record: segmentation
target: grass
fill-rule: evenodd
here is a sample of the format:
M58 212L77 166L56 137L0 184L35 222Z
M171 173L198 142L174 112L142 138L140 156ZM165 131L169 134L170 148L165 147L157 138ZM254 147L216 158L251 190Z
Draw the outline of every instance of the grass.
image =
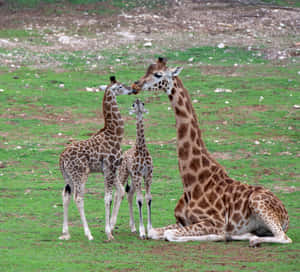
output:
M105 49L98 52L72 51L58 51L50 53L36 53L24 48L0 49L0 59L9 61L2 61L0 67L0 121L0 161L4 163L4 168L0 168L0 251L1 271L217 271L299 271L300 240L299 131L299 111L294 106L300 99L299 57L295 57L294 61L271 62L245 48L233 47L219 48L207 46L177 51L164 50L170 67L185 66L180 76L190 93L207 148L229 172L231 177L250 184L263 185L276 193L286 206L290 217L290 226L288 234L293 240L291 245L266 244L254 249L248 248L248 242L216 243L189 242L180 244L138 239L138 235L130 233L127 200L122 201L114 242L105 243L106 236L104 232L104 187L102 174L93 174L88 178L85 202L86 215L95 241L89 242L84 235L78 212L73 202L70 206L70 224L71 240L62 242L56 238L61 234L62 222L62 208L61 193L63 182L58 166L58 159L66 144L71 138L77 140L86 139L103 126L101 103L104 92L88 93L85 87L97 87L108 82L110 66L119 80L128 84L141 77L145 73L146 59L158 57L146 55L137 62L129 48L121 48L117 51ZM144 93L139 94L150 114L145 117L145 135L154 163L154 175L152 188L153 202L153 225L156 227L174 223L173 209L182 193L182 185L177 166L175 120L165 93ZM136 96L119 96L118 103L125 122L124 150L130 147L126 143L135 140L135 119L127 112ZM11 39L18 38L26 40L35 33L13 29L0 31L0 38ZM233 93L214 93L215 88L229 88ZM36 68L35 62L50 64L42 68ZM134 218L138 218L136 206ZM104 58L98 61L99 54ZM121 4L125 1L113 1Z
M37 70L25 68L10 71L1 66L0 73L1 88L5 90L0 94L1 160L7 166L0 171L1 188L0 193L1 229L0 233L2 266L5 271L69 271L73 270L122 271L130 270L139 271L195 271L224 271L282 271L296 271L300 264L296 257L299 253L299 176L299 135L297 129L299 114L292 106L299 98L300 79L297 75L297 67L293 64L287 64L282 74L280 64L258 63L243 66L236 77L211 74L204 65L194 68L185 68L181 76L193 99L199 100L194 105L204 132L204 139L210 151L217 154L226 154L230 157L219 159L233 177L251 184L261 184L275 191L287 207L291 218L289 235L295 243L288 245L265 245L257 249L249 249L246 242L222 243L198 243L172 244L161 241L140 241L136 235L130 233L128 225L129 219L126 200L122 202L114 243L104 243L104 195L103 178L101 174L90 175L87 186L88 190L85 203L87 216L95 241L89 243L84 236L78 213L73 202L70 209L71 240L66 242L56 240L61 231L62 210L60 193L63 183L58 167L58 157L69 138L86 139L88 134L101 128L103 124L100 114L103 93L87 93L85 87L107 83L108 74L100 74L93 72L54 72L50 70ZM176 137L173 113L168 110L169 102L164 93L157 93L155 100L150 93L140 94L151 114L146 116L146 135L155 166L153 186L153 226L161 226L174 222L173 209L183 190L177 168L176 147L170 140ZM135 120L127 114L134 97L118 97L122 115L127 119L125 139L135 141ZM121 66L116 73L132 82L143 74L141 67L122 74ZM213 93L216 87L231 88L233 93ZM263 102L257 101L261 95L265 96ZM175 66L177 62L171 58L170 62ZM186 61L179 56L179 63ZM74 61L74 67L81 65ZM247 59L247 51L242 58ZM134 64L129 62L129 70ZM263 80L259 75L264 72ZM255 145L257 139L261 144ZM58 87L63 83L65 88Z

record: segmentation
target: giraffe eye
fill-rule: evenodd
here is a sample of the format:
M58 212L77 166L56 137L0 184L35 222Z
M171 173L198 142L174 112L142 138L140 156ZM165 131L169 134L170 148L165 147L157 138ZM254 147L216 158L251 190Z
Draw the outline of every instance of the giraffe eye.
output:
M157 78L161 78L162 76L163 75L159 73L155 73L154 76Z
M144 106L145 105L142 101L142 105Z

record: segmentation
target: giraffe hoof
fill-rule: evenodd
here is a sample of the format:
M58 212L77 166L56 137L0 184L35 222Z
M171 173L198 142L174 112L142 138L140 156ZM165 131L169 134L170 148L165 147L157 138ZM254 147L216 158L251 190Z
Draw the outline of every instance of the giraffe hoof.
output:
M141 235L140 238L141 240L145 240L146 239L146 235Z
M109 235L107 240L104 241L106 242L110 242L114 240L113 234L112 236L111 234Z
M260 247L261 245L259 241L255 240L250 240L249 247L254 248Z
M60 240L69 240L71 236L69 235L71 234L64 234L60 236L59 239Z
M89 235L87 236L89 241L95 240L93 239L95 238L91 235Z

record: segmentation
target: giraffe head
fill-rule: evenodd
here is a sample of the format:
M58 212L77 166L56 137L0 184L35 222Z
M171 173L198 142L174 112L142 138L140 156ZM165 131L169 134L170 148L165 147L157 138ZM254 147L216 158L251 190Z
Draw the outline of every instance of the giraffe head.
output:
M136 94L137 92L137 91L117 81L115 76L111 76L110 78L111 84L107 86L105 86L106 90L110 90L115 96L121 95L125 95Z
M164 58L159 57L156 63L157 64L151 64L148 68L147 72L146 73L141 79L137 81L133 84L132 88L138 91L142 91L145 90L150 91L161 90L165 91L168 95L170 94L174 84L174 77L178 76L182 70L182 67L170 68L169 69L166 65L167 60Z
M130 114L136 114L136 116L140 119L142 118L143 114L148 114L148 110L144 108L144 103L138 99L132 104L132 108L129 113Z

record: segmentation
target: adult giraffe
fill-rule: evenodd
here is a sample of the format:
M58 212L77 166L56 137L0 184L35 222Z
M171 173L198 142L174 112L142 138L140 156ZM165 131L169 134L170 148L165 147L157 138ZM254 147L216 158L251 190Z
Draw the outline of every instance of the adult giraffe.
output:
M184 191L175 208L176 224L160 228L155 228L150 231L149 237L155 239L165 239L171 241L191 241L250 240L250 246L255 246L263 242L286 243L293 242L285 233L288 228L289 219L286 209L280 200L270 191L262 187L253 186L241 183L230 178L223 167L208 152L202 139L201 131L198 125L198 120L189 95L178 76L182 69L179 67L171 69L166 66L166 59L160 57L155 64L150 65L145 75L133 84L132 88L138 91L148 90L147 91L164 90L168 96L175 114L177 134L177 147L179 166Z

